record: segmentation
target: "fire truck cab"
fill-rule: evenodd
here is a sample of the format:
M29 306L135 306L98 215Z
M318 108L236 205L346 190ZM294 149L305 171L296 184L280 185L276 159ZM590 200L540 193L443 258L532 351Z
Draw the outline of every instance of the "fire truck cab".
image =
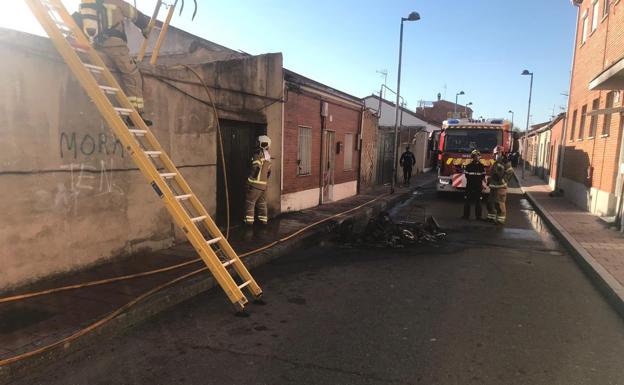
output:
M450 119L444 121L439 141L438 154L438 173L437 190L441 192L463 191L466 186L466 179L462 168L471 162L471 154L474 149L479 150L481 154L481 163L485 166L488 173L495 161L493 151L498 146L502 146L505 153L509 153L512 145L511 123L503 119L476 120L472 119ZM485 191L488 192L486 183Z

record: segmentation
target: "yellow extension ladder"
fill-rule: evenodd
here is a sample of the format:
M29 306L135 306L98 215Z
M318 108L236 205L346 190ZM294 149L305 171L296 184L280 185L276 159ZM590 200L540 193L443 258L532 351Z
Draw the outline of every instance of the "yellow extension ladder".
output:
M257 300L261 297L262 291L229 243L185 180L138 113L133 107L113 75L65 8L60 0L24 0L38 20L84 89L97 107L102 116L122 143L142 173L162 200L176 223L184 232L230 300L240 312L248 301L242 290L246 287ZM126 116L135 124L131 129L125 121ZM232 268L237 274L237 280L229 273ZM207 239L203 233L209 234Z

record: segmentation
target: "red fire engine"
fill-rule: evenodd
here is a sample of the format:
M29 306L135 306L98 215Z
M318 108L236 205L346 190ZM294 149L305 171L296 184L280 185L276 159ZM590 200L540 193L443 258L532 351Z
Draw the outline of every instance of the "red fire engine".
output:
M498 146L502 146L505 153L509 153L512 145L512 135L510 122L500 119L481 120L467 119L452 119L444 121L439 140L439 151L438 160L439 161L437 191L462 191L466 186L466 179L463 173L463 167L471 162L471 153L474 149L481 151L481 161L488 172L494 161L494 149Z

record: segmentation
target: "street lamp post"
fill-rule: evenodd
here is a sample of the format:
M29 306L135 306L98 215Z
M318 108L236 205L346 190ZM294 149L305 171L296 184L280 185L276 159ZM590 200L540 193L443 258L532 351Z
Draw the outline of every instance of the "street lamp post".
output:
M526 126L524 135L523 146L523 155L522 170L521 175L523 180L525 178L526 158L527 143L527 139L528 131L530 123L531 104L532 98L532 91L533 87L534 73L529 71L525 69L521 75L526 76L530 76L530 91L529 95L528 108Z
M512 130L513 132L514 126L514 111L510 110L507 112L510 113L512 117L511 120L511 124Z
M465 105L465 109L464 113L466 118L468 118L468 111L467 111L469 106L473 106L473 104L474 103L470 102Z
M391 193L394 193L397 178L398 160L398 132L400 105L400 97L401 75L402 56L403 34L404 21L416 21L420 20L420 15L416 12L411 12L407 18L401 17L400 35L399 56L398 66L397 89L395 124L394 131L394 137L395 141L394 146L393 169L391 188Z
M465 95L465 93L464 91L460 91L460 92L456 94L456 99L454 107L454 112L453 117L455 118L459 117L457 115L457 113L458 97L461 95Z

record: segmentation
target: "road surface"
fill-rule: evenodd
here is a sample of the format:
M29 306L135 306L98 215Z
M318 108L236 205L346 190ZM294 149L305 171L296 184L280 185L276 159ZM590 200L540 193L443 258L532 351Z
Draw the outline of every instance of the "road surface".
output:
M462 202L451 197L440 198L428 187L399 209L397 214L411 217L423 206L448 230L448 238L439 244L406 249L354 248L339 244L325 244L276 261L254 271L266 294L266 306L251 306L251 318L233 318L223 293L215 291L202 295L119 336L18 381L25 384L353 384L563 384L624 384L624 323L542 225L530 206L517 191L509 195L509 223L504 229L482 222L459 221Z

